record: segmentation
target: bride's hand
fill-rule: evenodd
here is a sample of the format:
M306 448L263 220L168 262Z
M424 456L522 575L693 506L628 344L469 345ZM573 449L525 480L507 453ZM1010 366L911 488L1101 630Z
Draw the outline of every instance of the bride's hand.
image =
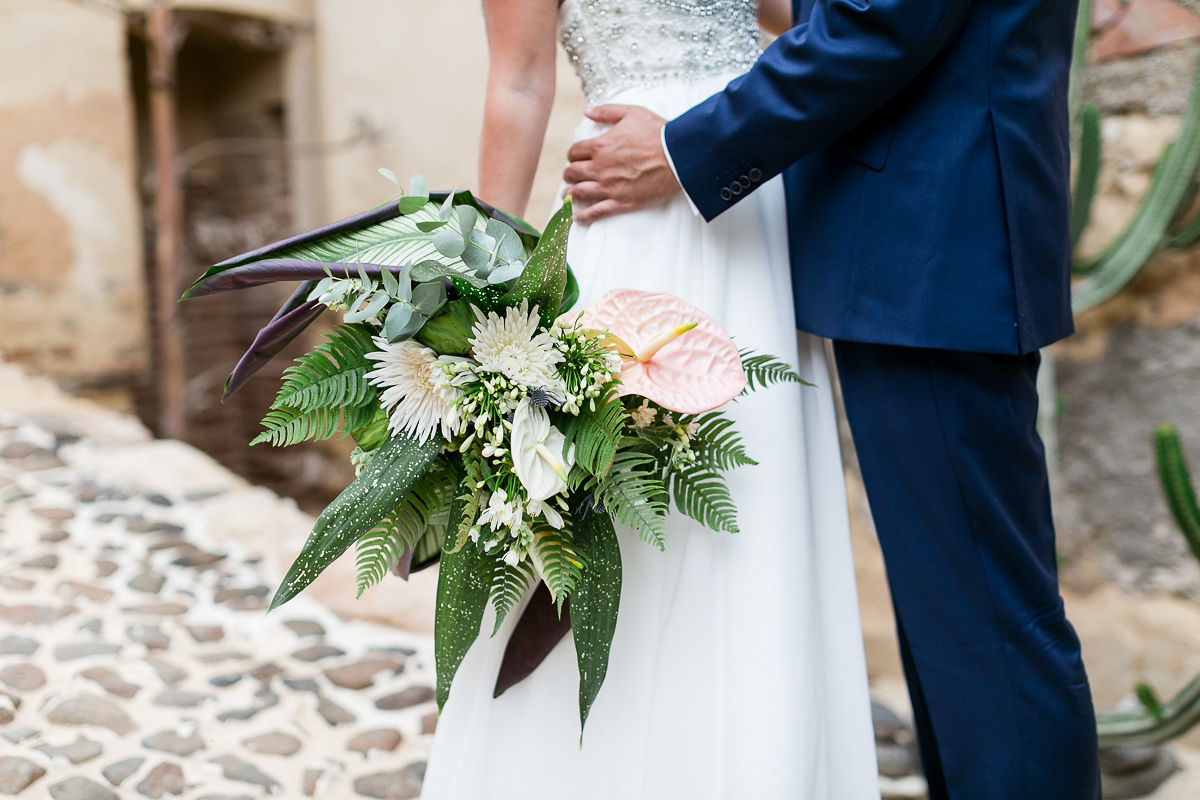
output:
M586 111L589 120L613 126L601 136L575 143L568 152L570 163L563 173L573 202L575 221L586 224L611 216L662 204L680 190L680 186L666 159L661 142L664 119L639 106L605 105Z

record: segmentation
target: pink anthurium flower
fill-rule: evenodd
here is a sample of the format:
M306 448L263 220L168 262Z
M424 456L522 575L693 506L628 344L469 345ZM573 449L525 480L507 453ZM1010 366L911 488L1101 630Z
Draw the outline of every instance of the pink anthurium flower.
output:
M691 414L713 410L738 396L747 383L738 348L715 321L699 309L672 295L618 288L609 292L582 313L581 325L591 329L608 330L612 343L623 360L618 394L642 396L672 411Z

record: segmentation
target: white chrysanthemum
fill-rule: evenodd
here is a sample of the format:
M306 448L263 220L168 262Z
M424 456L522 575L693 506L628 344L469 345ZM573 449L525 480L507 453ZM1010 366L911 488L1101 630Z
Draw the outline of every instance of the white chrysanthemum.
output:
M523 301L520 308L508 308L503 318L491 311L486 317L479 310L475 310L478 321L473 328L471 342L474 358L482 371L502 373L511 380L523 386L557 388L561 382L553 366L563 360L563 356L555 347L555 339L548 331L538 332L540 321L536 308L529 310L528 301Z
M379 366L365 376L370 384L383 389L380 398L383 408L389 412L389 429L394 433L408 433L421 442L428 441L440 427L443 437L449 439L459 422L456 404L458 390L450 385L444 366L436 353L412 340L390 344L383 338L377 336L374 340L380 350L367 354L370 359L379 362Z

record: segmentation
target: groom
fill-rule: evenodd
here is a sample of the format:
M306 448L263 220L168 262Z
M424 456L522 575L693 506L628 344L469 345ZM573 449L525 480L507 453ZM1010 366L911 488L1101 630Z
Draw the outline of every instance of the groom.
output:
M797 25L769 47L754 68L723 91L669 123L638 107L607 106L588 113L612 130L572 147L566 175L581 223L660 203L682 188L697 211L710 221L779 172L785 176L798 327L833 340L845 402L889 575L902 653L931 800L1095 800L1100 796L1094 715L1079 646L1058 594L1053 527L1043 451L1036 429L1038 349L1072 332L1069 292L1067 85L1076 0L794 0Z

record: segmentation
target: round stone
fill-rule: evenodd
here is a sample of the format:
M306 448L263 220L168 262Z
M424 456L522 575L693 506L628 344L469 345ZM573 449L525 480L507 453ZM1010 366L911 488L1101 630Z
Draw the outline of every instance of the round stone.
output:
M142 740L142 745L146 748L170 753L182 757L187 757L204 748L206 743L194 732L184 736L173 730L162 730Z
M127 682L111 669L100 667L93 667L80 672L81 676L93 681L111 694L125 698L131 698L139 692L141 687L135 684Z
M218 766L226 779L260 786L269 793L274 794L279 790L280 786L276 780L249 763L241 760L231 755L224 755L209 761L214 765Z
M372 750L376 750L384 752L392 752L398 747L402 739L401 735L396 729L384 728L369 731L359 734L351 739L347 745L347 750L360 753L365 756Z
M436 695L433 689L428 687L414 686L399 692L393 693L380 698L375 703L376 707L383 710L397 710L423 704L434 700Z
M118 796L102 785L87 778L76 776L52 785L49 788L50 795L53 800L119 800Z
M369 687L374 683L375 676L381 672L389 671L394 674L403 668L403 661L391 659L373 659L358 662L340 667L325 670L324 675L334 684L343 688L359 690Z
M21 691L27 691L39 688L46 683L45 674L36 665L25 663L11 665L0 669L0 681L14 689Z
M136 772L146 760L144 757L131 757L113 763L103 769L101 774L114 786L118 786Z
M10 635L0 639L0 655L31 655L36 652L39 646L38 642L32 638Z
M53 759L61 758L73 764L83 763L97 757L104 751L100 743L83 736L78 736L74 742L56 747L48 745L41 745L37 749Z
M292 755L300 749L301 741L296 737L286 733L276 731L244 739L241 744L253 752L269 755L279 755L283 756Z
M13 756L1 756L0 761L0 794L7 795L16 795L45 775L46 770L37 764L27 759Z
M360 777L353 782L354 790L360 795L381 800L411 800L419 796L425 772L425 762L417 762L402 769L370 774Z
M110 701L98 696L86 694L80 694L63 699L52 707L46 715L46 719L53 724L72 725L86 725L104 727L122 735L131 732L135 727L131 718L119 707Z
M152 769L143 780L136 787L139 793L156 800L168 794L173 795L181 794L186 787L183 772L179 765L169 762L163 762Z

